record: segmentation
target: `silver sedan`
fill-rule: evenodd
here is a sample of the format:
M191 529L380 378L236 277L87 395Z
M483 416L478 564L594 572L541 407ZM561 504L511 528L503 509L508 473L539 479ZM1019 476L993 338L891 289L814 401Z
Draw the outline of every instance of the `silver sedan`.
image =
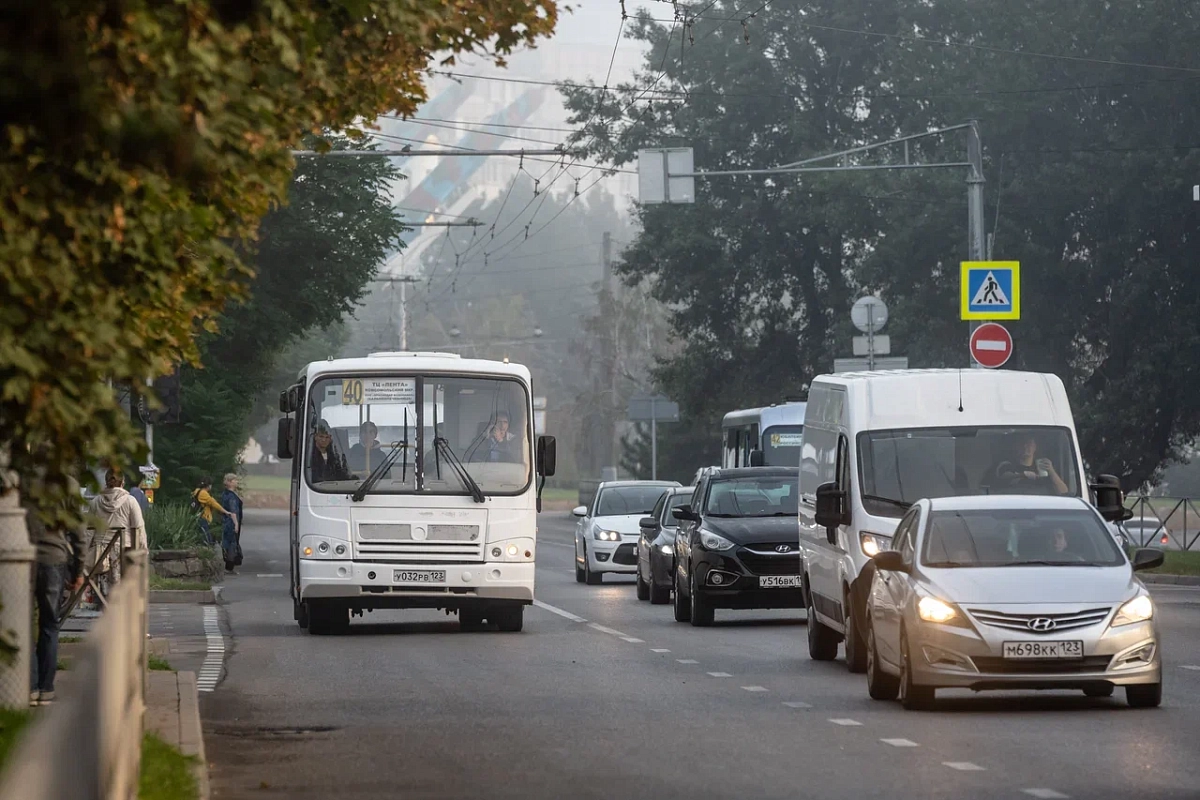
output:
M874 699L900 699L906 708L930 707L938 688L997 689L1078 689L1093 697L1108 697L1121 685L1131 707L1153 707L1161 703L1161 659L1153 600L1133 571L1158 566L1164 560L1161 551L1145 549L1135 552L1132 563L1117 545L1097 512L1080 498L989 496L921 500L901 520L890 550L874 556L876 570L867 606L868 689Z

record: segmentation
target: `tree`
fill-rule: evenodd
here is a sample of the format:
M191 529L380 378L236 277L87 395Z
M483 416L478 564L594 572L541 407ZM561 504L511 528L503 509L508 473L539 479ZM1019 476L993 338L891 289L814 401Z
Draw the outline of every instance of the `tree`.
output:
M64 494L65 476L86 460L125 461L139 448L109 388L110 380L141 387L147 377L168 373L181 360L196 362L201 352L194 338L198 324L212 331L214 316L244 292L250 273L243 260L261 217L284 197L293 166L289 152L309 131L343 129L386 112L413 113L424 97L422 76L431 59L466 52L505 53L552 31L556 15L554 0L408 0L265 0L253 3L86 0L14 0L0 10L0 117L5 121L0 146L0 428L17 469L28 470L32 446L49 445L49 484Z
M632 34L650 45L641 85L565 89L574 120L584 126L578 142L596 154L624 164L643 146L691 143L700 168L764 167L977 118L981 120L996 258L1023 261L1024 317L1014 328L1018 349L1012 366L1060 374L1069 388L1085 457L1094 473L1114 472L1130 487L1144 482L1200 430L1200 359L1178 355L1200 353L1200 279L1191 242L1196 224L1184 184L1200 165L1192 134L1200 122L1200 86L1183 72L1127 65L1174 65L1194 72L1200 64L1193 46L1200 21L1183 0L1108 7L1081 20L1065 6L901 0L871 5L816 0L766 8L741 27L734 2L721 2L685 25L688 36L643 18ZM673 310L670 324L683 349L660 364L658 380L688 413L713 424L721 412L794 395L849 348L848 306L859 292L880 291L892 307L892 344L916 366L966 366L966 329L957 316L958 263L966 257L964 174L930 173L716 178L699 183L695 206L642 207L643 229L618 266L630 282L654 278L655 296ZM913 145L912 162L965 159L962 137Z

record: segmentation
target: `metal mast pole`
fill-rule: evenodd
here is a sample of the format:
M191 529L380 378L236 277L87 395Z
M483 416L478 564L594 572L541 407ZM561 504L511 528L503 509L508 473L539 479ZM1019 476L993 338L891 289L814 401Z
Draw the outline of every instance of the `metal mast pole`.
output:
M656 401L656 396L651 394L650 400L651 422L651 480L657 480L657 424Z
M968 194L968 223L969 229L968 252L968 261L985 261L984 179L982 161L982 151L977 120L970 120L967 135L967 157L969 164L967 180ZM969 328L972 333L979 326L979 322L971 322ZM972 367L982 367L968 356Z

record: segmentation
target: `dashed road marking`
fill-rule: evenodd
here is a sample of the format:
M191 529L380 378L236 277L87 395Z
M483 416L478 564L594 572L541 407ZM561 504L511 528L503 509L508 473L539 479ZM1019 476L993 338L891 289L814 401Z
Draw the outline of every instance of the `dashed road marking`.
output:
M971 762L942 762L944 766L960 771L985 771L985 768Z
M804 702L796 701L785 701L781 704L788 708L798 709L805 709L812 708L812 705Z
M677 663L691 665L699 664L698 660L690 659L677 659Z
M637 638L633 637L623 636L622 640L629 643L644 643L644 640Z
M574 622L581 623L586 622L585 619L569 612L535 599L533 604L537 607L550 612Z
M753 686L746 686L740 687L744 690L750 692L765 692L769 691L764 687L755 685Z
M259 573L255 576L258 578L282 578L284 577L282 573Z
M651 648L651 652L658 653L669 653L670 651L669 649L661 648Z
M1065 798L1069 798L1069 795L1047 788L1028 788L1022 790L1023 793L1042 800L1061 800Z
M594 623L588 623L589 627L600 632L615 636L625 638L626 634L616 630Z
M918 743L912 741L907 739L899 738L882 738L880 741L891 746L898 747L919 747Z
M216 606L206 604L203 608L203 623L207 644L207 650L205 658L197 678L197 689L201 692L212 692L219 681L224 662L225 647L219 624L218 610Z
M860 726L863 724L857 720L846 718L831 718L827 720L835 725L844 726Z
M723 678L732 677L731 673L723 672L709 672L707 673L710 677L719 678Z
M1200 671L1200 665L1182 665L1181 668L1187 670L1196 671Z

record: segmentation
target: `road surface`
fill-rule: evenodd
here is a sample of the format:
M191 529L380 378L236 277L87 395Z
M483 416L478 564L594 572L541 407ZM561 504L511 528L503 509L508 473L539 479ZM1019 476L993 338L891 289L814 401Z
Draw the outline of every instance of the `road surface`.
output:
M632 580L608 578L599 588L574 583L571 542L574 520L559 513L541 515L536 607L527 609L524 633L460 632L455 618L434 611L380 611L355 620L347 637L313 637L295 627L286 586L286 517L254 511L242 536L246 564L225 585L222 612L229 653L215 691L202 696L202 710L214 798L656 798L1094 798L1200 798L1200 591L1185 587L1156 589L1166 662L1164 707L1152 710L1129 710L1119 689L1113 699L1091 700L1078 693L940 693L938 710L922 714L868 699L864 676L847 674L843 661L816 663L807 657L803 612L720 612L713 628L699 629L673 622L670 607L637 602Z

